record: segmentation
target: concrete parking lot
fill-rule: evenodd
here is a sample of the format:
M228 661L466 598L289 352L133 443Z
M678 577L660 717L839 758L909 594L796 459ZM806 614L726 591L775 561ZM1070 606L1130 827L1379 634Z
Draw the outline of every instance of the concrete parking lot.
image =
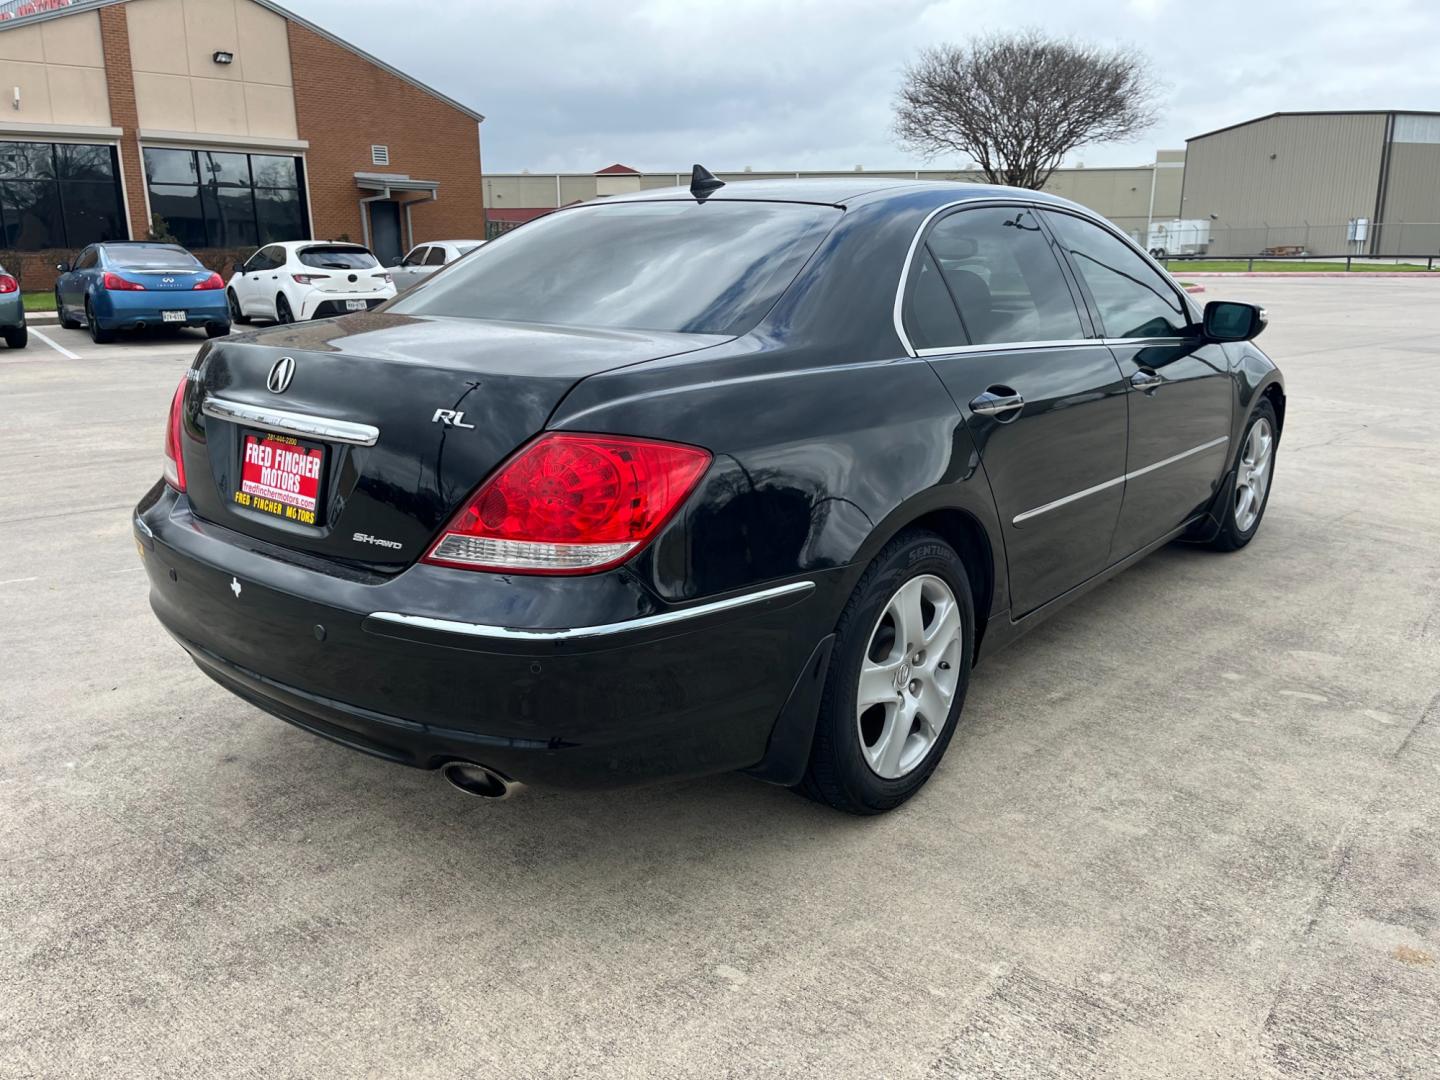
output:
M1291 401L1267 518L1254 544L1233 556L1174 546L1114 580L976 671L963 727L929 787L897 814L857 821L736 775L597 796L534 792L502 804L464 798L434 777L373 761L272 720L206 681L152 619L130 535L129 508L160 473L163 418L177 379L201 337L96 348L80 333L49 328L25 351L0 353L0 1076L991 1077L1432 1077L1440 1074L1440 341L1440 280L1210 280L1207 293L1267 303L1272 324L1261 342L1286 369Z

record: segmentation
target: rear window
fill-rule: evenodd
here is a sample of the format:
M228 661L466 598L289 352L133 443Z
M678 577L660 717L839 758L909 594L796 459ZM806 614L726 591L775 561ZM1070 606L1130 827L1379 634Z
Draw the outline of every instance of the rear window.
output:
M108 262L120 268L133 269L203 269L198 260L183 248L165 245L122 246L105 249Z
M789 284L840 215L835 207L788 203L686 200L598 204L545 216L509 233L389 305L396 313L489 319L558 325L716 334L741 334L755 325Z
M297 256L303 265L319 268L346 270L360 270L373 268L379 265L374 256L366 249L353 247L329 246L317 246L302 249Z

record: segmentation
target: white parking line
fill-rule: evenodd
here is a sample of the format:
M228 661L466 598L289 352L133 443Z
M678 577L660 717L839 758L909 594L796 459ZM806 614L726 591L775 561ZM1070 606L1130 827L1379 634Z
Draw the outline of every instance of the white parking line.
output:
M32 326L29 329L30 334L34 335L68 359L77 360L82 359L79 355L62 346L40 331Z
M14 579L0 580L0 586L33 581L38 580L38 577L26 577Z

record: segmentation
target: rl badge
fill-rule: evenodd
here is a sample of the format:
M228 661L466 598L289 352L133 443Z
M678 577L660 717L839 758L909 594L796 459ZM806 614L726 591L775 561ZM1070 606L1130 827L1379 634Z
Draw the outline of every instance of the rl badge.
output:
M234 493L235 503L306 525L315 525L324 459L323 447L301 443L288 436L269 434L264 435L246 434L244 440L240 490Z

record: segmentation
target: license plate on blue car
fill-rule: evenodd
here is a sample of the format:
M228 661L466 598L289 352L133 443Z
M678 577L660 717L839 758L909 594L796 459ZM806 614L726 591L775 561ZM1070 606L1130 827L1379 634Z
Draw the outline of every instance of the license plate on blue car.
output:
M162 321L166 323L181 322L185 322L187 318L186 312L182 311L161 311Z

